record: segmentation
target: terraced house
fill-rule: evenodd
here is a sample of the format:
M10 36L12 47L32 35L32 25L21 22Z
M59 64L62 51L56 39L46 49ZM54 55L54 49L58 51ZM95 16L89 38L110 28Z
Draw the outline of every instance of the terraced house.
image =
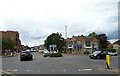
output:
M67 51L70 52L75 53L79 53L83 54L87 52L91 53L98 49L98 44L99 40L94 37L85 36L81 35L83 36L73 36L72 38L68 38L66 39L67 45Z

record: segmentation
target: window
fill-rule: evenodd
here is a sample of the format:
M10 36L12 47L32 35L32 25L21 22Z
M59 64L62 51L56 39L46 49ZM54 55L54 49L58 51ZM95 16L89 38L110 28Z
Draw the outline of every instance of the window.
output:
M72 43L73 44L71 40L68 44L69 47L72 47Z
M78 48L81 48L82 46L81 42L79 40L78 42Z
M18 40L16 37L16 42Z
M91 42L90 41L86 41L86 46L90 47L91 46Z
M16 34L16 37L18 37L18 34Z
M98 47L98 43L96 42L94 42L94 48L97 48Z
M78 40L78 44L81 44L80 40L79 42Z
M76 48L76 41L74 41L74 48Z

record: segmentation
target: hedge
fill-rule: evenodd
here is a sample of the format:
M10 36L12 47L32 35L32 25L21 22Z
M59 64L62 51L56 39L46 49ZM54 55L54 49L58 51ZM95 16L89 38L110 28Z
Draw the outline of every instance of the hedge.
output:
M45 56L43 57L62 57L64 56L60 53L48 53L43 55Z
M104 48L106 49L101 49L101 51L105 51L112 52L116 52L116 49L110 48Z

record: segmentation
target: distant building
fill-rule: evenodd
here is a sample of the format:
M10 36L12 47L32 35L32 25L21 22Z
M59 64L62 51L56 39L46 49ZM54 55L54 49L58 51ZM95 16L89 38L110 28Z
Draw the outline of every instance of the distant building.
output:
M46 49L45 48L44 45L39 45L39 49L42 50Z
M33 46L32 49L34 50L38 50L39 48L39 46Z
M115 50L118 51L119 54L120 52L120 40L119 40L113 43L113 49L117 49Z
M98 44L99 40L94 37L84 36L73 36L72 38L68 38L66 39L67 45L67 51L72 52L81 52L79 53L84 54L86 52L92 53L93 52L96 50L98 50Z
M19 35L18 31L0 31L0 32L2 35L2 37L7 38L9 38L15 42L15 47L18 51L19 50L22 48L21 44L21 40L19 39Z

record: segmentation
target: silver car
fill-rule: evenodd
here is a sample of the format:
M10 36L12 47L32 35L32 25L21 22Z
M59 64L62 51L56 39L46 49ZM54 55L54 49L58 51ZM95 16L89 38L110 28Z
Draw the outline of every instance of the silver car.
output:
M20 61L27 60L33 60L33 56L30 51L22 51L20 54Z

